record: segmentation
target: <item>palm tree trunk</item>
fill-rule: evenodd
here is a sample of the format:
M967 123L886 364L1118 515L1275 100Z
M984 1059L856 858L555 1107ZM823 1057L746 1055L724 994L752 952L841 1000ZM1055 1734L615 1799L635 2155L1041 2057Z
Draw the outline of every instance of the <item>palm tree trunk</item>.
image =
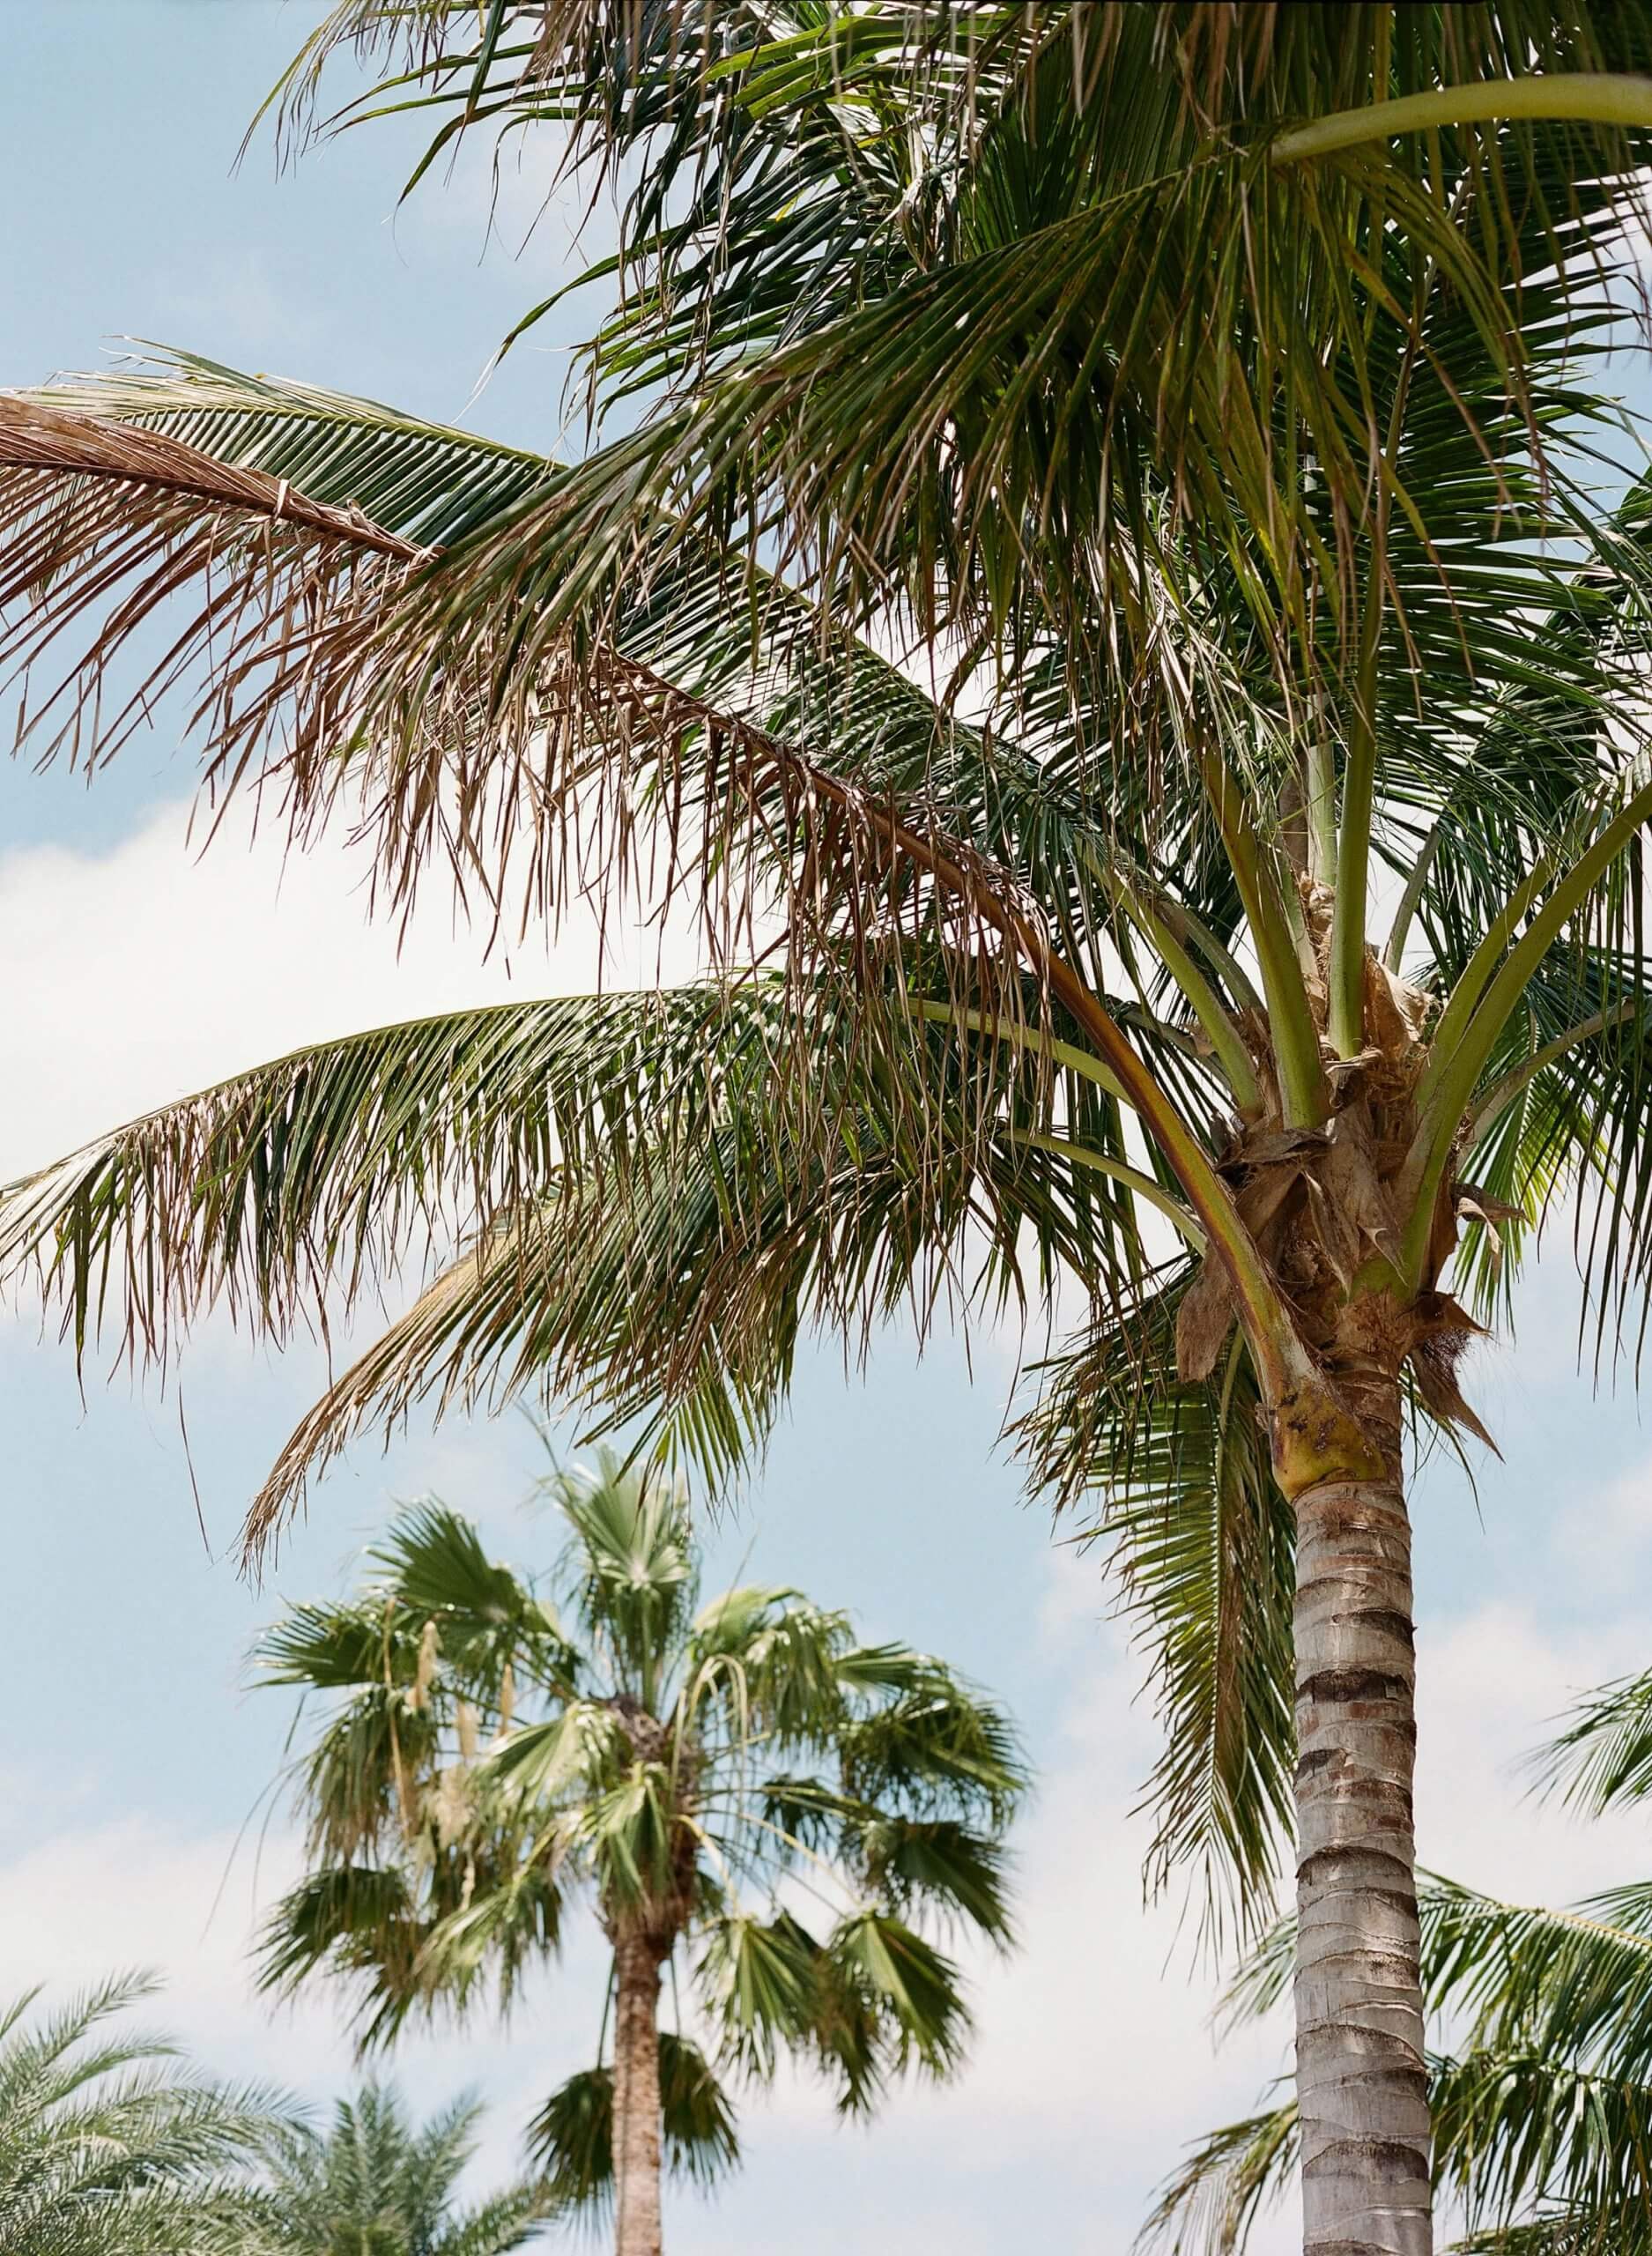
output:
M1360 1387L1361 1424L1382 1435L1389 1472L1377 1478L1328 1474L1298 1492L1298 1575L1295 1607L1299 1948L1295 1993L1306 2256L1432 2256L1430 2133L1419 1978L1412 1800L1415 1739L1411 1533L1399 1470L1400 1415L1397 1385L1387 1377Z
M623 1937L616 1945L615 2063L614 2074L614 2158L617 2201L616 2256L661 2256L661 2111L657 2016L660 1977L658 1955L646 1938Z

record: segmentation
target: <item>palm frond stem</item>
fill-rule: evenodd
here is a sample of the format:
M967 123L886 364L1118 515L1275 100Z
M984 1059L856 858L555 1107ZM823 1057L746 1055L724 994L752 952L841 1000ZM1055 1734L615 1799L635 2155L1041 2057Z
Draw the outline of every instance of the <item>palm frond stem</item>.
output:
M1201 774L1224 841L1233 878L1245 908L1262 972L1287 1122L1295 1126L1318 1126L1328 1109L1317 1031L1285 900L1251 818L1246 795L1219 753L1207 749L1200 757Z
M1652 815L1652 783L1634 793L1552 890L1502 961L1451 1053L1446 1058L1436 1091L1421 1119L1402 1180L1402 1198L1411 1201L1403 1242L1406 1276L1419 1280L1433 1224L1433 1204L1469 1100L1511 1012L1516 1007L1542 957L1619 852Z
M1120 888L1121 905L1157 950L1165 967L1195 1014L1227 1080L1237 1109L1243 1117L1254 1117L1260 1111L1263 1100L1251 1056L1214 989L1169 925L1147 900L1133 896L1127 888Z
M1076 1044L1052 1038L1037 1028L1004 1019L997 1015L933 998L920 998L912 1005L916 1015L930 1023L1001 1040L1020 1050L1035 1050L1056 1064L1063 1065L1134 1109L1133 1102L1121 1080L1092 1052Z
M1489 78L1365 105L1329 115L1286 131L1273 142L1270 153L1276 165L1309 160L1373 140L1503 119L1568 120L1624 126L1652 126L1652 78L1638 74L1600 72L1560 72Z
M1471 1148L1487 1134L1508 1107L1541 1072L1580 1044L1603 1032L1634 1020L1646 1007L1642 997L1624 997L1617 1005L1597 1011L1571 1027L1512 1068L1492 1087L1476 1111L1463 1137L1464 1148Z
M1006 1139L1015 1146L1038 1149L1066 1159L1121 1184L1167 1217L1190 1245L1203 1253L1209 1241L1198 1220L1145 1172L1115 1158L1053 1132L1008 1131Z

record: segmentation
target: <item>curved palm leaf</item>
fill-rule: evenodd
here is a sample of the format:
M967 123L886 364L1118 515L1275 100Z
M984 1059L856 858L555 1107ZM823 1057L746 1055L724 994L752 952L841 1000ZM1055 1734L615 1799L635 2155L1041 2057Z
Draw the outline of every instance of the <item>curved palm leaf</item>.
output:
M268 2145L292 2119L270 2092L230 2089L178 2065L176 2048L167 2041L111 2026L157 1986L147 1978L128 1975L86 1992L49 2016L29 2018L39 1992L11 1999L0 2012L0 2243L20 2256L253 2256L276 2246L274 2218L250 2180Z
M614 2188L612 2070L603 2067L577 2072L556 2089L532 2119L528 2134L530 2151L544 2175L548 2195L557 2212L600 2218L611 2209ZM659 2039L662 2142L667 2172L672 2178L710 2192L739 2163L740 2151L732 2104L704 2054L689 2039L664 2030Z

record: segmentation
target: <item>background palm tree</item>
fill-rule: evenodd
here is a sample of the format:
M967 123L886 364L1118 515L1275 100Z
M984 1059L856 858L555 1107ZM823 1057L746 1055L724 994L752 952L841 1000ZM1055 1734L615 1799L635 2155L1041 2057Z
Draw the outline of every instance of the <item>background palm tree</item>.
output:
M530 2182L511 2186L470 2208L458 2206L457 2184L474 2153L481 2105L465 2098L416 2126L394 2088L371 2082L336 2104L325 2130L297 2125L275 2144L268 2181L278 2245L295 2256L501 2256L529 2243L547 2208L542 2190Z
M1463 2256L1586 2256L1586 2251L1644 2256L1652 2235L1652 1881L1631 1881L1564 1911L1527 1907L1432 1878L1422 1889L1423 1974L1431 2010L1456 2041L1429 2063L1437 2183L1454 2195L1464 2219ZM1234 2256L1264 2209L1291 2185L1300 2159L1295 2106L1284 2097L1202 2141L1167 2186L1144 2237L1179 2255ZM1545 1784L1589 1814L1643 1804L1652 1791L1652 1673L1611 1683L1582 1701L1536 1763ZM1228 2019L1251 2020L1276 2007L1290 1981L1292 1936L1282 1926L1248 1960L1228 1993Z
M376 840L385 894L404 902L438 857L496 915L590 893L692 909L715 976L672 993L507 1007L311 1050L137 1124L14 1191L0 1256L42 1261L79 1342L107 1311L144 1352L221 1300L282 1332L335 1280L363 1291L407 1251L468 1228L466 1252L306 1421L258 1505L256 1535L363 1420L542 1385L729 1466L774 1418L811 1322L859 1339L899 1305L1052 1303L1065 1278L1087 1310L1023 1429L1039 1485L1059 1501L1092 1488L1153 1652L1167 1729L1158 1862L1220 1866L1254 1915L1296 1820L1299 2061L1308 2245L1415 2256L1429 2245L1430 2174L1410 1789L1414 1720L1403 1415L1477 1433L1455 1366L1507 1288L1526 1227L1576 1189L1605 1324L1646 1288L1652 1194L1640 835L1652 805L1641 715L1649 619L1646 494L1596 371L1629 293L1626 234L1652 123L1652 20L1632 6L872 8L840 21L801 4L345 1L289 85L287 120L303 131L325 57L344 39L389 69L386 107L428 101L440 132L554 130L568 163L623 186L620 301L584 358L598 442L571 466L492 447L376 407L185 361L0 407L0 597L18 661L86 634L40 741L97 759L195 667L212 783L278 778L299 835L341 811ZM136 697L93 696L108 663L189 590ZM767 976L752 969L765 915L784 939Z
M261 2256L275 2248L268 2205L252 2186L253 2174L282 2122L270 2095L223 2087L181 2066L177 2048L166 2040L112 2025L157 1986L145 1978L127 1976L87 1992L55 2014L29 2017L41 1993L29 1991L0 2009L0 2245L10 2256Z
M743 1585L700 1605L698 1562L685 1493L605 1457L598 1473L559 1473L548 1492L567 1532L555 1605L484 1551L471 1525L434 1503L408 1511L371 1556L375 1571L351 1601L292 1608L257 1648L268 1681L340 1696L295 1770L314 1866L272 1916L263 1945L265 1983L286 1988L326 1970L356 1987L364 2044L389 2043L410 2014L468 2007L490 1977L505 2007L527 1971L557 1952L570 1905L586 1901L612 1953L599 2060L552 2095L532 2134L557 2208L616 2205L619 2256L658 2256L662 2147L678 2172L709 2184L738 2157L731 2106L716 2071L766 2081L786 2055L801 2055L834 2083L845 2112L870 2111L891 2077L912 2068L942 2077L960 2061L968 2022L958 1967L922 1930L1008 1942L1002 1839L1024 1779L1007 1721L939 1662L898 1645L858 1643L848 1621L782 1588ZM715 2067L684 2031L659 2029L662 1982L687 1986L714 2040Z

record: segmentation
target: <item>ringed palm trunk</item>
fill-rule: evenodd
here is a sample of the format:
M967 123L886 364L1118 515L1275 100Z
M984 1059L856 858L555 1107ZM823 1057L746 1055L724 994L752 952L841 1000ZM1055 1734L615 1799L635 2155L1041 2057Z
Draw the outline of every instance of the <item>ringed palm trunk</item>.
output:
M647 1937L625 1936L616 1944L616 1997L614 2090L614 2159L616 2193L616 2256L662 2256L661 2193L662 2156L658 2022L660 1959Z
M1299 1526L1295 1626L1298 1822L1296 2031L1305 2256L1432 2256L1430 2130L1419 1975L1412 1792L1416 1740L1410 1526L1402 1481L1400 1392L1393 1372L1360 1360L1335 1372L1339 1392L1377 1450L1308 1447L1315 1466L1284 1457Z

